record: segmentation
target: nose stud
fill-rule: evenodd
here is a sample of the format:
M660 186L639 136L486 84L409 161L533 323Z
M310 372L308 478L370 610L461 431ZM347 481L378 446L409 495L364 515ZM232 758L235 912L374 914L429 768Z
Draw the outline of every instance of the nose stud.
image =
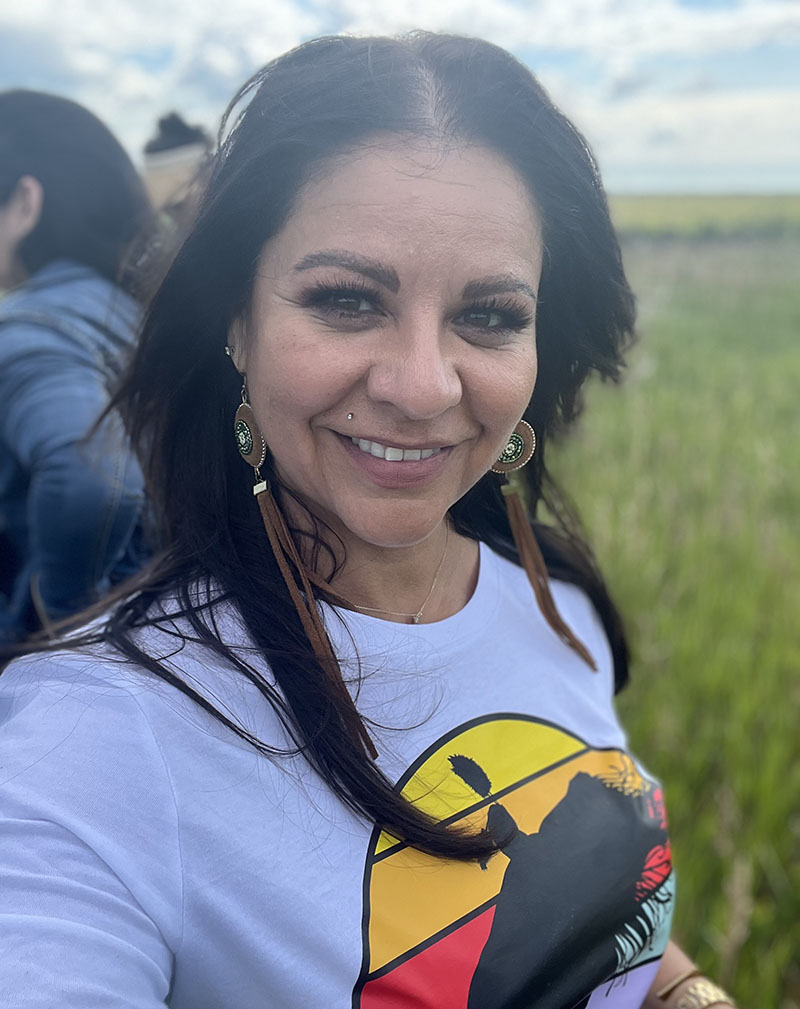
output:
M350 412L345 416L348 421L352 421L354 417L354 413Z

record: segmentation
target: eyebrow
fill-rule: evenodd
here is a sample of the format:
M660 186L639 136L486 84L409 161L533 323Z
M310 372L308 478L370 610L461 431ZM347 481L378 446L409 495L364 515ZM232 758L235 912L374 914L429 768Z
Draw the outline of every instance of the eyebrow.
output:
M533 301L537 301L537 295L534 289L527 283L512 274L502 274L467 283L463 291L464 300L479 298L501 293L506 293L510 292L527 294Z
M306 255L294 267L296 273L322 266L334 266L366 276L394 293L398 292L400 288L399 278L395 270L367 257L345 250L323 250ZM463 290L462 297L466 300L489 296L494 294L511 292L527 294L533 301L537 301L537 294L529 284L512 274L499 274L468 283Z
M367 257L343 250L324 250L307 255L295 265L294 271L302 271L321 266L336 266L367 277L394 293L399 292L400 284L398 275L393 269Z

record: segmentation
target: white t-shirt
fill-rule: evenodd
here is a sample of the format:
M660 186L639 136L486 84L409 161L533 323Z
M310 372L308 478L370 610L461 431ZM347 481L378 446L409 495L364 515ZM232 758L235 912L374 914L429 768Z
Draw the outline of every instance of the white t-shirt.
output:
M592 606L577 588L554 582L556 606L598 662L597 674L557 638L540 615L524 572L482 545L477 589L463 610L443 622L406 626L326 607L324 617L347 678L356 676L355 645L360 661L359 709L370 720L382 770L431 814L515 836L484 865L433 858L402 846L350 812L299 757L265 758L166 682L107 653L67 652L19 659L0 678L0 1007L82 1009L483 1009L639 1008L667 943L673 884L660 788L630 758L612 705L613 679L608 643ZM286 747L286 735L273 709L253 685L200 646L151 629L141 641L216 705L267 744ZM225 641L247 649L240 621L230 612L219 617Z

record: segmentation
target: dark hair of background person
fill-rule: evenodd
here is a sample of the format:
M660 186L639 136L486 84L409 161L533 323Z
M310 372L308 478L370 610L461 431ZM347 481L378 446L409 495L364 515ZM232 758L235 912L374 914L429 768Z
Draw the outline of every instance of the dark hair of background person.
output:
M158 119L156 135L146 142L143 148L145 155L162 153L190 146L200 146L207 150L213 146L210 138L201 125L188 125L181 115L175 112L171 112Z
M532 521L541 502L548 507L553 525L534 524L551 575L580 585L590 596L604 624L613 650L617 688L626 681L628 654L622 624L590 552L544 464L550 438L579 414L581 386L591 371L615 380L633 333L634 306L596 165L584 139L557 109L530 73L507 52L481 40L414 32L400 39L328 37L305 44L264 67L245 85L226 113L219 150L195 222L149 307L136 357L116 401L138 450L161 529L163 552L136 595L118 604L100 638L181 691L266 755L283 753L251 735L165 665L148 655L137 634L144 624L171 623L156 604L176 597L195 639L250 680L274 708L299 750L338 796L352 809L422 851L471 859L496 849L487 833L467 836L432 821L399 795L350 732L330 674L315 657L268 544L252 491L253 471L240 459L233 436L233 415L240 400L241 380L223 353L230 324L248 305L260 250L282 228L305 181L323 176L329 158L400 134L435 144L481 144L502 156L525 179L542 219L544 252L537 322L539 380L525 415L538 434L538 450L524 471ZM450 510L455 528L518 563L497 476L489 473ZM275 678L275 686L218 638L214 616L214 601L233 602ZM285 495L268 460L263 473Z
M0 205L8 201L22 175L35 177L45 191L41 216L34 230L20 242L17 253L28 275L58 259L69 259L89 266L109 280L127 287L123 270L130 247L152 224L152 209L144 185L127 153L106 126L86 108L65 98L32 90L16 89L0 93Z

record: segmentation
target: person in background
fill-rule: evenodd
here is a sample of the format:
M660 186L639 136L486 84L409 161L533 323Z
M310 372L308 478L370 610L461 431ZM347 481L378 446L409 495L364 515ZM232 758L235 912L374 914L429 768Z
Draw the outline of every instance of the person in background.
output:
M144 145L144 179L153 204L180 226L193 208L203 167L207 162L213 145L209 135L201 126L188 124L178 113L171 112L158 120L157 133Z
M0 300L0 644L12 643L96 601L112 584L136 568L138 558L137 538L143 502L142 474L128 448L119 417L110 414L96 427L133 345L141 308L119 280L132 242L146 230L153 214L145 188L129 157L109 130L88 110L64 98L28 90L0 92L0 290L7 292Z

